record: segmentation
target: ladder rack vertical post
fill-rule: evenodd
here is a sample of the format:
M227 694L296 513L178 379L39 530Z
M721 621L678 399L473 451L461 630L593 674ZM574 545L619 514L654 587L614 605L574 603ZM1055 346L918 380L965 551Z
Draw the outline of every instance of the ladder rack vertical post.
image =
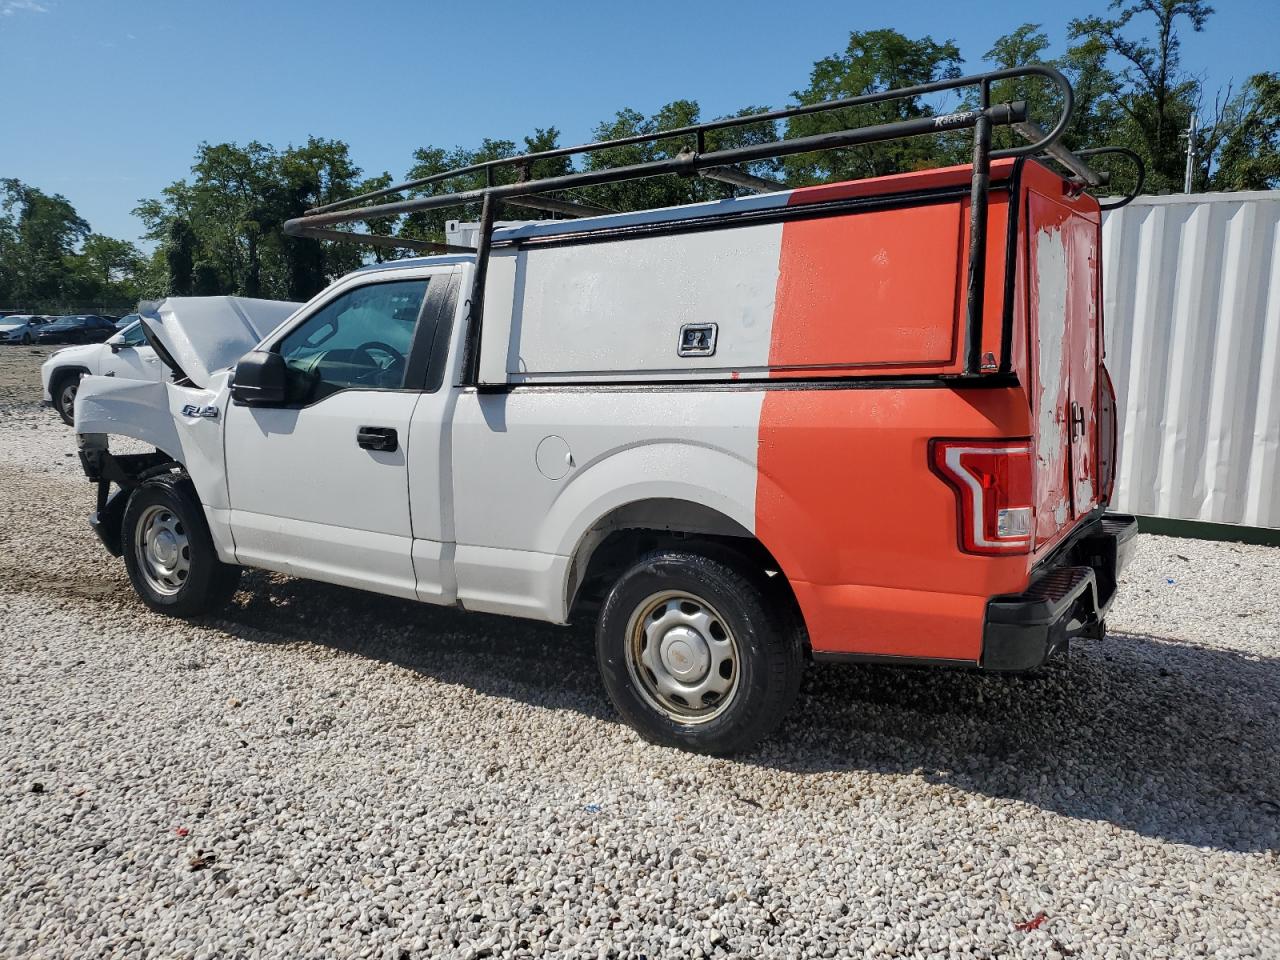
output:
M992 131L992 122L988 112L990 101L990 84L985 78L980 85L980 114L974 127L974 146L970 201L970 220L964 372L968 375L977 375L981 369L981 359L984 291L985 284L987 219L990 178L990 162Z
M479 384L479 369L485 286L490 255L492 236L498 203L489 191L483 197L475 267L474 271L466 336L466 346L463 385L475 386Z

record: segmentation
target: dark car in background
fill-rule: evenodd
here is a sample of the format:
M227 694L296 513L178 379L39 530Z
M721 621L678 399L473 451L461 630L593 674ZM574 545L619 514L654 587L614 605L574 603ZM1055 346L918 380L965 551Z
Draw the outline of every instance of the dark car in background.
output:
M97 315L71 315L58 317L40 328L36 338L39 343L93 343L102 342L115 334L116 330L113 322Z

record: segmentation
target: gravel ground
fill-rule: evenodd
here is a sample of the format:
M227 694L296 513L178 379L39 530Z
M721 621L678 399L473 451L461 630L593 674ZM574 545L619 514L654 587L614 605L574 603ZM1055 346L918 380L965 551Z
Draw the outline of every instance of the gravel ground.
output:
M812 669L789 723L753 756L731 762L648 746L617 721L600 690L588 633L444 610L254 573L226 616L189 624L154 616L133 599L120 563L105 554L84 523L93 492L78 474L70 432L33 402L37 355L14 349L0 355L0 672L0 957L258 957L733 956L1280 957L1280 658L1280 549L1144 537L1113 614L1109 639L1078 644L1068 664L1025 677L861 667Z

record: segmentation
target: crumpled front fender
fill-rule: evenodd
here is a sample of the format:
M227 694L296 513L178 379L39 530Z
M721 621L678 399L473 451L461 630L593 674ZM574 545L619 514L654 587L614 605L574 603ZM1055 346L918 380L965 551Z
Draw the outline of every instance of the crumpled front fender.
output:
M101 434L127 437L141 441L163 451L178 462L185 462L181 440L171 413L165 384L160 382L96 376L87 376L81 380L75 403L75 429L78 435Z
M81 382L75 405L75 426L82 447L99 445L97 438L111 436L131 438L153 447L183 466L195 487L202 504L208 509L226 511L228 503L222 444L222 409L228 399L227 374L216 375L210 389L183 387L169 383L102 377L85 377Z

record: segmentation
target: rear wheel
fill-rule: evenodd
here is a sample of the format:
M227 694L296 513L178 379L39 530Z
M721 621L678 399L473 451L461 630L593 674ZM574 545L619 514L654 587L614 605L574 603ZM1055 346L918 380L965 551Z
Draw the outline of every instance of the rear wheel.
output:
M24 345L29 345L34 341L29 331L22 335L21 343Z
M240 567L219 562L202 510L190 481L181 475L169 474L143 482L131 495L123 519L123 555L130 580L141 599L153 610L179 617L198 616L225 605L234 593L240 576Z
M51 391L55 409L65 424L74 425L74 402L78 391L78 387L82 374L77 372L64 375L53 386Z
M763 575L730 554L712 556L680 550L659 550L643 558L620 577L604 602L597 629L597 660L608 694L624 719L649 741L704 753L721 754L746 750L774 730L795 699L804 667L804 635L789 598Z

